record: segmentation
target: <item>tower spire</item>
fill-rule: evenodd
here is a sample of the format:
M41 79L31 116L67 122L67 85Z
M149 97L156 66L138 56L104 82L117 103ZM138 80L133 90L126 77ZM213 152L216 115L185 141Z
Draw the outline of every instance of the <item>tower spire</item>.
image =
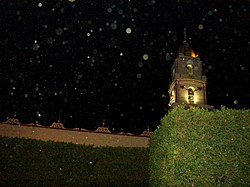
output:
M186 26L184 29L184 40L186 43Z

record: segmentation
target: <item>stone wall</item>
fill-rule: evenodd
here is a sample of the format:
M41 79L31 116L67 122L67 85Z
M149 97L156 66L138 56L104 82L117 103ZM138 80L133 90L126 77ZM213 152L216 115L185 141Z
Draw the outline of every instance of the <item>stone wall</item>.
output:
M97 147L100 146L123 147L148 147L149 136L145 136L142 134L141 136L137 136L129 134L121 133L123 134L113 134L109 132L102 132L99 128L99 131L89 131L85 130L73 129L62 128L55 125L55 128L42 126L31 124L22 125L20 124L10 124L0 123L0 136L25 138L32 139L47 141L49 140L57 142L62 142L78 144L93 145ZM148 135L149 132L145 131L144 134Z

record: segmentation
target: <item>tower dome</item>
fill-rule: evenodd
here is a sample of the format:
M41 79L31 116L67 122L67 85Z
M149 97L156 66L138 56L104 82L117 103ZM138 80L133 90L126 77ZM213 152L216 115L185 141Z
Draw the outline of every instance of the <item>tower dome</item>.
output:
M179 49L178 53L180 54L178 55L182 54L184 56L191 56L193 50L192 49L189 43L185 40L184 39L183 44Z

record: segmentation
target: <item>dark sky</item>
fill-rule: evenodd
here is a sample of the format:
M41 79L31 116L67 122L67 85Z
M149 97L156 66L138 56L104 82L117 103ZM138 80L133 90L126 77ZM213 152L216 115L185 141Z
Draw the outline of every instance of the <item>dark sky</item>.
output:
M213 105L218 109L222 105L232 108L241 109L250 107L249 78L249 59L250 45L248 25L250 17L247 0L191 0L74 0L48 1L42 0L36 1L20 0L16 1L8 0L0 0L0 121L5 121L7 117L13 117L15 113L21 123L38 123L44 125L50 125L59 119L63 122L66 127L80 127L93 130L105 120L110 129L116 132L121 130L139 134L149 126L153 131L168 109L167 104L169 100L168 91L168 86L170 82L170 69L176 56L177 51L183 41L183 29L187 27L187 38L203 62L203 70L208 79L207 90L208 104Z

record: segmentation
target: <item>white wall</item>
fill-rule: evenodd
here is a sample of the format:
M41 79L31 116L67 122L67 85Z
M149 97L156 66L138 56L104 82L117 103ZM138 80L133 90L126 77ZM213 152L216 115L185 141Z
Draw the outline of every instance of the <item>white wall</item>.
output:
M6 124L0 123L0 136L11 137L15 137L40 140L46 141L50 140L58 142L69 142L77 144L81 144L98 146L125 147L148 147L149 137L138 136L126 135L122 135L109 133L105 133L75 130L69 129L59 129L41 126L37 127L32 125L20 125Z

